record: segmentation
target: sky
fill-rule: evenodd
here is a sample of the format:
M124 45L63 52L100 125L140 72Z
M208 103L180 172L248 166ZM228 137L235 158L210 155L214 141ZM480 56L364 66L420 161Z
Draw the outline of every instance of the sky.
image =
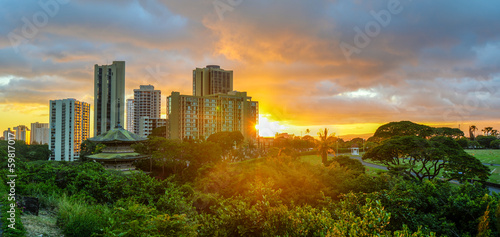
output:
M435 1L388 0L380 1L356 0L352 1L318 0L311 1L289 0L68 0L11 1L0 0L0 129L36 122L48 122L49 100L73 98L93 104L93 65L110 64L114 61L126 61L126 98L133 98L133 90L149 83L162 91L162 114L166 111L165 99L173 90L189 95L192 91L192 69L212 64L234 71L234 90L246 91L260 106L260 134L266 136L282 131L304 136L307 128L312 136L325 127L340 136L347 135L369 136L379 126L388 122L406 120L436 126L460 127L464 130L473 123L480 128L490 126L500 129L500 1L449 0Z

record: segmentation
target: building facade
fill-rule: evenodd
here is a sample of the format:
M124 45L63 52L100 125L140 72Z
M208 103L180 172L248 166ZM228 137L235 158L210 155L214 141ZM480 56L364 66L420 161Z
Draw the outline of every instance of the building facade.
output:
M15 139L15 135L16 131L15 130L11 130L9 127L6 131L5 129L3 133L4 140L8 141L9 139L9 133L12 133Z
M96 64L94 67L94 136L97 136L115 127L119 122L124 123L125 97L125 61L113 61L112 65L104 65L100 66Z
M23 141L28 145L30 144L31 138L31 131L27 126L23 125L19 125L19 126L13 128L15 132L15 140L22 141Z
M130 132L134 132L134 113L135 109L134 104L134 100L132 99L127 99L127 119L126 130Z
M82 142L89 138L90 132L90 104L72 99L64 99L60 100L50 100L50 139L49 148L52 152L52 153L49 159L55 161L74 161L79 159L80 151L80 146Z
M204 96L200 96L182 95L178 92L172 92L167 99L168 128L167 137L171 139L206 139L212 134L225 131L240 131L245 138L254 140L257 136L256 124L258 124L259 110L257 101L253 101L248 97L246 92L240 92L235 91L225 94L219 94Z
M161 115L161 90L155 90L153 85L140 85L140 89L134 89L134 133L143 136L148 136L152 130L157 127L150 127L146 125L152 125L152 121L146 121L153 119L160 119ZM142 126L142 132L140 131Z
M216 94L221 93L227 93L233 91L233 71L221 69L219 65L208 65L204 68L197 68L193 70L193 96L204 96Z
M167 119L157 118L141 117L141 118L138 124L139 124L139 129L137 134L143 137L147 137L147 136L151 135L153 130L160 127L167 126Z
M50 132L49 123L41 123L37 122L35 123L31 123L31 144L49 144L50 140Z

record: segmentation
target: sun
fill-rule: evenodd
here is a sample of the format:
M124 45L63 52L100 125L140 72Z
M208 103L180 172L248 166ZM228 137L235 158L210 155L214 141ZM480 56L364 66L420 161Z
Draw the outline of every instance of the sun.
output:
M259 136L264 137L274 137L276 133L279 133L287 129L287 126L284 125L277 121L272 121L268 118L271 117L267 114L259 114L259 123L255 127L259 132Z

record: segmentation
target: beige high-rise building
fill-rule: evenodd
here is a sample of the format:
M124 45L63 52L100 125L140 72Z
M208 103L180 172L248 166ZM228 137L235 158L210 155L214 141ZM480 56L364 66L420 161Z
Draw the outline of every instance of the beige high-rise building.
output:
M251 97L248 97L246 92L240 92L234 91L226 94L219 94L203 96L198 96L182 95L178 92L172 92L167 99L167 112L168 116L167 137L171 139L185 139L189 138L198 139L206 139L212 134L225 131L240 131L246 140L253 140L257 138L256 124L258 124L259 110L257 101L252 101Z
M23 125L19 125L19 126L12 128L16 131L15 134L15 140L21 141L25 141L26 144L29 145L31 140L31 131L27 126Z
M124 112L126 104L125 97L125 61L113 61L112 65L104 65L100 66L96 64L94 68L94 136L97 136L115 127L119 121L123 126L124 120Z
M74 161L79 159L80 151L80 146L82 142L89 138L90 132L90 104L73 99L64 99L60 100L50 100L50 129L51 133L50 138L49 149L52 153L49 159L55 161Z
M134 89L134 133L138 135L144 136L148 136L152 130L157 127L150 127L148 125L153 125L153 121L145 121L151 119L160 119L161 115L161 90L155 90L153 85L140 85L140 89ZM143 127L147 125L148 127Z
M31 144L48 144L50 141L50 132L49 123L41 123L37 122L35 123L31 123Z
M216 94L221 93L227 93L233 91L233 71L221 69L219 65L208 65L204 68L196 68L193 72L193 96L204 96Z

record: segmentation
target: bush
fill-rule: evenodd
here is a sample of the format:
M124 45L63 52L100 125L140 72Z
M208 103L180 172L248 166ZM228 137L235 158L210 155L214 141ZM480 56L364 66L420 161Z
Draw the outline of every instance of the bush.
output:
M64 195L59 200L59 209L56 223L62 230L65 235L71 237L73 236L78 237L85 237L102 234L103 233L102 229L109 225L108 222L111 215L111 211L107 206L99 205L90 205L85 202L74 197L69 198Z
M490 143L490 147L493 149L500 149L500 140L498 139L496 140L495 140Z
M481 135L476 137L477 142L484 148L491 148L490 145L493 141L497 140L498 139L494 136L483 136Z

